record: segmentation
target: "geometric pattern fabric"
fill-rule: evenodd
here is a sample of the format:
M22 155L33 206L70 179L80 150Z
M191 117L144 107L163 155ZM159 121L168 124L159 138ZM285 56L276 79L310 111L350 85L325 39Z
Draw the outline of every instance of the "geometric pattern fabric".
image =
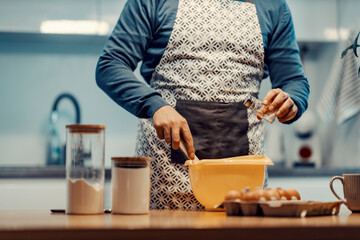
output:
M216 102L242 102L247 92L257 97L264 72L264 49L260 26L254 4L231 0L179 0L178 10L172 33L165 51L153 74L151 84L172 107L176 108L176 99ZM150 119L140 119L139 123L137 140L136 155L152 157L151 168L151 209L170 209L197 210L203 208L193 195L189 181L187 167L180 164L174 164L170 163L171 154L170 145L159 139ZM262 121L258 121L255 115L248 112L249 127L248 131L249 147L249 154L262 154L263 136L264 127Z

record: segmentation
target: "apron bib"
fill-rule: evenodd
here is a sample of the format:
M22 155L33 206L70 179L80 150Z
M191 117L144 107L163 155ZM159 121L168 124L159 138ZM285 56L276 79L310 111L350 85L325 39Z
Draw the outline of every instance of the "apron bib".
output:
M248 92L257 97L264 70L264 49L260 26L257 16L255 5L250 1L243 2L231 0L179 0L178 10L172 33L165 51L153 74L150 86L160 92L163 98L187 120L194 139L196 154L200 159L207 158L219 158L251 154L262 154L263 136L263 123L241 104ZM187 167L183 166L184 158L182 153L172 150L171 145L158 139L151 119L139 119L136 155L152 157L151 168L151 195L150 208L155 209L200 209L204 208L196 200L191 190Z

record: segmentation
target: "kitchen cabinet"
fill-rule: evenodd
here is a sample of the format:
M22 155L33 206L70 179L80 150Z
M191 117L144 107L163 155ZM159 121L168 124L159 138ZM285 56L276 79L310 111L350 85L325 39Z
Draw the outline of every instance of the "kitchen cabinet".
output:
M127 0L65 0L61 1L51 0L34 0L30 1L22 0L0 0L0 31L5 32L12 32L39 33L42 25L47 21L71 20L72 21L96 21L105 23L108 27L108 31L112 30L126 1Z
M32 32L39 32L42 22L49 20L59 20L63 19L72 20L97 20L97 0L78 0L74 1L70 0L59 1L51 0L47 1L41 0L34 0L30 1L22 0L1 0L0 3L2 7L0 9L0 30L3 31Z
M0 211L0 239L55 239L88 239L154 239L158 240L167 239L177 240L190 239L205 239L209 240L216 239L253 239L274 239L278 240L289 239L295 240L300 239L324 239L328 240L335 239L357 239L360 235L360 214L352 214L348 211L342 210L339 216L329 216L302 218L277 218L255 217L227 217L224 212L186 211L179 211L161 210L151 211L149 215L114 215L110 214L94 215L77 215L51 214L49 210L15 210L11 211Z
M21 44L25 41L58 44L56 46L77 45L68 47L69 51L74 51L74 49L81 49L78 51L92 53L99 52L108 36L114 27L126 1L127 0L93 0L89 1L85 0L48 1L44 0L35 0L31 1L19 0L0 0L0 37L1 41L14 40ZM338 1L340 0L287 0L293 16L297 39L302 52L309 51L316 51L322 48L323 44L330 43L337 43L339 39L340 24L348 26L352 20L346 12L352 10L351 6L360 5L352 0ZM76 22L81 21L90 21L90 24L101 24L105 29L99 26L87 33L78 34L74 33L69 33L57 34L41 31L42 25L48 21L60 21L67 20ZM80 45L75 43L86 43L84 46ZM11 48L6 52L12 52Z
M62 1L48 0L34 0L30 1L22 0L0 0L0 32L39 33L42 25L47 21L58 21L62 20L79 21L93 21L105 24L107 31L100 34L106 36L112 31L122 10L126 0L69 0ZM356 17L356 8L350 6L358 5L355 0L347 0L343 1L335 0L287 0L293 16L297 37L300 42L330 42L337 41L338 27L342 17L344 23L349 23L349 14L345 14L345 11L352 11Z
M22 0L0 0L0 34L0 39L9 33L20 33L20 35L13 35L10 37L22 37L22 34L33 34L26 36L35 39L41 39L54 40L57 36L59 41L63 40L76 41L79 39L70 34L54 36L37 36L34 34L40 34L42 25L47 21L58 21L62 20L79 21L91 21L104 24L107 30L97 30L92 34L85 34L84 38L88 40L93 37L91 41L96 41L100 39L103 43L114 27L127 0L74 0L58 1L34 0L30 1ZM309 43L331 43L336 42L340 39L339 34L346 34L347 29L354 26L360 22L357 12L360 6L359 0L304 0L300 1L296 0L286 0L292 12L298 42L302 45ZM97 39L97 35L103 36Z

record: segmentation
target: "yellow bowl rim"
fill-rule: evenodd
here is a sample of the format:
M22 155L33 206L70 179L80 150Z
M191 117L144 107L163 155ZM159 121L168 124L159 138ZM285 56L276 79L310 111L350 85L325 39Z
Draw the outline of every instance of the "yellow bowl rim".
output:
M218 159L203 159L196 163L192 160L185 161L185 165L194 166L216 165L274 165L271 159L263 155L247 155L245 156L241 156L228 158Z

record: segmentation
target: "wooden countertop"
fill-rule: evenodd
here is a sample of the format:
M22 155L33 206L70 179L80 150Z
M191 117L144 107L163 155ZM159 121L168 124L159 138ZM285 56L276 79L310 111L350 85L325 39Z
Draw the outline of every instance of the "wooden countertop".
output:
M288 239L292 240L301 239L337 239L360 239L360 214L352 214L348 211L342 209L339 216L332 216L301 218L240 217L227 217L224 212L175 211L151 211L149 215L114 215L110 214L96 215L68 215L60 213L53 214L46 210L26 210L0 211L0 239L49 239L53 240L88 239L105 240L116 239L120 240L129 239L182 240L193 239L204 240L221 239L225 240L232 239L268 239Z

